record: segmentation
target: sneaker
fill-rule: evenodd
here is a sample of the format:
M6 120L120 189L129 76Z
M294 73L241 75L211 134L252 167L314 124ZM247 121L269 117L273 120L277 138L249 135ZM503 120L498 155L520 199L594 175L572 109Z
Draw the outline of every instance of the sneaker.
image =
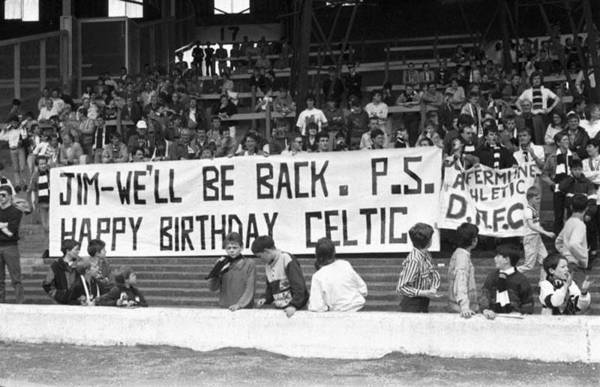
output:
M49 258L49 251L47 248L43 253L41 257L42 259L46 259Z

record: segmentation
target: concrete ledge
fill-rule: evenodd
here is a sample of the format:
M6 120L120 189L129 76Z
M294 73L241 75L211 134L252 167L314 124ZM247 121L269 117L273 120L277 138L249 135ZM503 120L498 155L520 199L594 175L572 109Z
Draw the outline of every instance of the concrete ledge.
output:
M0 341L35 343L66 343L80 345L167 345L206 351L229 347L252 348L295 357L362 359L378 358L392 352L460 358L475 357L505 359L512 358L553 362L600 362L600 317L552 317L530 316L523 319L498 318L494 321L489 321L480 316L465 321L455 314L432 314L426 315L385 312L368 312L349 314L335 313L319 314L299 311L292 319L287 319L282 311L270 310L244 310L233 313L226 310L169 308L125 309L102 307L88 308L50 305L13 305L1 304L0 309Z

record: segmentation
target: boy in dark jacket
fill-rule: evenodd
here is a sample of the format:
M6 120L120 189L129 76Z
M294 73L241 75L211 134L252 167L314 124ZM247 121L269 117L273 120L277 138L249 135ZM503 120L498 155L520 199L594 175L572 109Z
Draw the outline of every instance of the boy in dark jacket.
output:
M127 267L121 268L120 274L115 275L115 281L116 285L106 294L100 297L96 303L97 305L102 306L137 307L147 307L148 305L143 295L135 286L138 278L131 268Z
M567 215L569 218L572 212L571 205L572 197L576 194L582 194L587 196L589 200L587 215L593 219L596 212L596 200L595 200L589 196L596 195L597 190L595 186L588 178L583 175L583 164L581 160L577 159L573 159L570 164L570 170L571 174L563 179L559 184L559 190L567 195L566 205L567 209Z
M515 246L505 244L497 246L495 260L496 269L488 275L484 283L480 299L480 306L483 311L484 316L489 319L494 319L498 313L510 313L533 314L533 291L527 278L521 273L516 270L516 266L520 258L520 250Z
M297 310L303 308L308 301L309 295L301 268L299 262L291 255L276 248L273 239L269 236L260 236L254 240L251 249L253 253L266 264L265 268L266 272L266 292L264 298L257 300L257 308L265 304L274 304L275 308L283 309L288 317L292 317Z
M80 245L77 241L69 239L62 242L61 250L64 255L52 263L45 279L42 284L44 291L56 302L60 304L70 304L70 290L75 281L76 274L73 267L79 258Z

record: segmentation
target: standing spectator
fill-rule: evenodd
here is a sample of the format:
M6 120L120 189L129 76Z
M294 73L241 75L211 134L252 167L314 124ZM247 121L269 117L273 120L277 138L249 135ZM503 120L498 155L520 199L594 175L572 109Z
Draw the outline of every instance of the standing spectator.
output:
M518 129L518 142L519 148L513 154L513 156L519 166L522 166L532 161L536 164L540 171L544 169L545 157L544 147L540 145L536 145L531 142L531 136L530 131L526 128Z
M204 50L204 55L206 71L206 76L213 76L217 74L215 74L214 57L214 50L211 46L211 43L207 41L206 43L206 47Z
M329 134L325 132L321 132L316 135L317 148L316 152L320 153L327 152L331 151L330 146Z
M464 223L457 228L457 248L452 255L449 265L448 274L449 283L448 292L449 310L455 312L459 312L461 317L469 318L477 313L479 308L474 266L471 260L471 252L478 243L478 227L469 223Z
M307 127L308 123L315 123L317 126L318 132L322 131L328 123L323 111L314 107L314 98L311 96L307 96L305 100L306 104L306 109L300 112L296 125L299 131L303 136L306 135Z
M560 98L553 92L543 86L543 78L542 74L538 72L531 73L530 79L532 87L524 91L518 98L517 105L520 105L521 101L526 100L530 101L532 103L533 123L533 137L534 143L540 145L544 143L544 133L546 125L545 120L545 116L555 108L560 101ZM553 102L550 104L549 100Z
M219 291L219 306L233 311L246 308L253 308L256 280L256 268L254 260L242 255L243 243L241 235L234 232L227 235L224 242L227 256L220 257L211 271L206 278L208 280L210 291Z
M23 303L24 297L23 286L21 280L21 271L20 258L18 246L19 236L19 229L22 216L22 212L15 207L12 203L12 198L13 192L11 187L7 185L0 185L0 303L4 303L6 298L5 289L5 275L7 267L15 293L15 302L19 304Z
M74 283L76 274L74 270L74 266L79 259L80 243L73 240L62 240L61 249L63 256L59 258L52 263L48 272L42 284L42 287L52 300L60 304L67 304L71 301L69 291Z
M567 260L569 270L572 274L573 280L579 284L582 284L585 274L588 269L589 257L586 226L584 222L584 217L588 207L588 200L586 196L582 194L576 194L572 199L572 214L565 224L555 242L555 246L558 252Z
M348 73L345 79L344 85L346 90L348 100L350 96L355 96L358 100L362 100L362 79L361 75L357 73L358 63L348 64Z
M596 194L596 187L587 177L583 175L583 166L581 160L577 159L572 161L570 167L570 175L563 179L559 184L559 190L567 196L566 208L568 218L571 214L571 198L576 194L582 194L588 197ZM587 216L594 216L596 211L595 200L590 200L588 204L589 206Z
M540 282L540 294L539 299L542 306L542 315L573 315L587 310L591 303L591 297L589 290L592 282L586 277L580 288L569 271L568 263L567 259L559 254L553 254L544 259L543 266L548 278Z
M388 107L382 100L382 92L378 90L373 92L372 101L365 106L365 111L371 119L373 117L377 118L379 127L380 129L385 130L387 121L388 113Z
M570 173L569 169L573 159L580 158L569 150L569 135L565 132L560 132L554 138L557 149L546 161L542 178L543 181L548 184L553 192L554 225L553 229L554 233L559 233L563 227L564 221L564 214L566 197L564 193L559 190L559 185Z
M400 126L402 127L397 128L395 132L395 138L393 143L393 147L396 148L408 148L410 147L409 140L409 136L408 131L405 126Z
M27 166L25 152L26 141L28 137L26 129L19 126L19 120L17 116L11 116L8 120L8 124L0 133L0 140L7 141L9 147L11 160L14 171L14 182L15 190L18 194L22 189L27 190L27 183L26 170Z
M465 92L463 87L458 84L458 80L454 77L453 77L450 85L445 92L450 95L449 102L453 109L457 110L461 109L466 100Z
M348 261L336 259L335 254L335 247L332 241L327 238L322 238L317 241L315 249L316 260L315 265L316 271L312 276L308 306L308 310L314 312L338 311L343 312L360 310L364 306L367 293L367 285L352 267Z
M279 309L283 309L288 317L292 317L296 311L303 308L308 301L309 295L301 268L299 262L291 255L276 248L273 239L269 236L259 236L252 244L251 249L254 254L265 263L266 277L266 287L265 296L257 301L257 306L260 307L266 304L272 304Z
M496 270L492 271L487 277L484 283L480 300L480 305L483 315L489 319L494 319L497 314L511 313L528 314L532 314L534 305L533 296L533 291L528 279L516 269L516 265L520 258L520 252L516 246L504 244L497 247L494 259Z
M289 148L283 151L282 151L281 155L284 156L294 156L299 153L303 152L302 146L303 144L303 137L299 134L297 133L292 136L290 145L289 143Z
M77 165L81 163L82 156L84 156L83 150L79 143L74 141L73 136L69 133L65 133L62 137L62 143L59 147L59 164L62 166ZM85 158L83 161L85 162Z
M400 311L405 312L428 313L428 309L431 298L438 298L438 289L440 285L440 275L434 268L432 261L431 255L428 250L431 246L434 229L430 225L422 223L418 223L410 228L409 234L413 247L407 258L403 261L403 266L396 289L399 294L403 296L400 305Z
M201 76L202 76L202 64L204 57L204 51L200 45L200 41L196 41L196 45L195 43L194 48L192 51L192 65L195 69L197 74Z
M511 152L507 149L498 144L498 129L493 122L485 128L484 133L485 143L477 150L476 155L479 159L480 163L494 169L502 169L509 168L517 164L517 163Z
M424 62L422 66L422 70L419 75L420 75L420 83L425 84L435 83L436 79L435 78L435 73L434 71L430 69L430 65L428 62Z
M44 240L44 246L48 247L49 219L49 179L50 175L49 168L48 157L44 155L39 155L35 160L36 169L32 174L29 186L27 192L27 196L32 198L33 207L37 209L39 213L41 226L43 231L42 235ZM42 258L49 258L49 250L46 248L42 255Z
M325 109L323 111L328 123L327 129L328 129L331 143L335 137L337 133L343 132L345 122L344 111L336 105L338 104L332 95L327 100L327 104Z
M116 132L111 134L110 144L105 145L103 150L102 157L102 163L123 163L129 161L129 152L126 145L121 141L121 135Z
M222 41L219 45L219 46L215 52L215 58L217 59L218 63L218 70L220 75L222 75L228 71L227 64L227 59L228 55L227 51L223 46L223 45Z
M418 71L414 67L414 63L410 62L409 64L408 62L408 68L404 71L403 76L403 84L406 85L410 85L415 86L419 84L420 80L420 75Z
M328 71L328 77L323 81L322 88L322 92L328 102L331 99L337 103L341 102L341 98L344 90L344 87L341 80L337 77L335 67L330 67Z
M475 128L477 129L476 137L479 137L483 135L483 123L484 113L482 108L479 103L480 96L478 92L472 90L469 94L469 99L467 103L462 107L461 111L461 115L464 114L469 116L473 118Z
M528 202L527 207L523 211L524 232L523 236L524 258L524 264L516 268L520 273L527 274L532 271L537 263L541 264L548 254L542 239L541 235L544 235L551 239L555 237L554 233L545 230L541 225L539 211L541 199L541 195L539 191L536 187L531 187L527 190L526 197ZM540 280L543 280L543 267L540 272Z

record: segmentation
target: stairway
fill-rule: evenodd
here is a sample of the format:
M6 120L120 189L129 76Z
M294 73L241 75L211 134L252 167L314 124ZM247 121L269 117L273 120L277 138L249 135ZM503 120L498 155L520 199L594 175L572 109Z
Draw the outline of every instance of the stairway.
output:
M205 276L213 266L214 258L197 257L195 258L108 258L113 269L125 265L130 266L137 274L139 287L145 295L150 305L157 306L216 307L217 296L208 290ZM392 311L398 310L399 299L395 290L403 258L377 258L347 258L368 285L369 293L365 310ZM51 260L32 265L30 271L24 276L26 303L51 303L42 290L41 284ZM447 276L449 258L434 258L434 264L438 267L442 280L440 291L444 296L433 301L429 309L433 312L446 312ZM494 267L493 258L478 258L476 252L474 261L476 272L476 283L481 286L486 276ZM308 286L314 270L314 258L299 258ZM264 290L265 276L264 265L257 260L257 299ZM600 296L600 270L595 270L593 276L596 280L592 290L594 298ZM595 302L588 314L600 314L600 303ZM541 309L536 298L536 313ZM537 285L532 278L532 284L537 291ZM10 299L10 286L7 281L7 288Z

